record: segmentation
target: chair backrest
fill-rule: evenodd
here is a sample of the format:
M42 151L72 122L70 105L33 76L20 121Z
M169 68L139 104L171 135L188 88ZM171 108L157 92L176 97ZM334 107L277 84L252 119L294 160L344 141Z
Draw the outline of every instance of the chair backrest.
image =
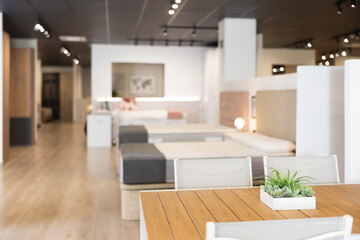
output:
M206 240L223 240L227 239L250 240L274 239L279 240L320 240L324 239L341 240L348 240L351 235L352 224L353 220L351 216L347 215L340 217L318 218L297 219L287 220L256 221L248 222L214 223L215 222L208 222L206 226Z
M273 168L282 173L286 174L288 170L292 173L298 172L297 176L308 176L312 178L310 183L319 184L331 184L340 182L338 168L337 159L335 155L325 157L264 157L263 159L265 176L271 175Z
M247 157L248 158L223 158L201 159L177 159L174 161L175 179L175 189L184 189L207 188L241 187L248 187L252 186L252 181L251 158Z

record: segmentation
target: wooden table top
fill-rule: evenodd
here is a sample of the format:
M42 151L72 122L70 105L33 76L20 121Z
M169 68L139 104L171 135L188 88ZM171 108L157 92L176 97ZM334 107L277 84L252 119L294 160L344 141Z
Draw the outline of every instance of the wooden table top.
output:
M354 218L353 227L353 233L360 233L360 185L344 185L331 185L317 186L313 187L316 198L316 209L312 210L298 210L276 211L272 210L260 201L260 193L259 188L225 189L203 190L192 190L140 192L142 209L148 237L149 240L190 239L206 239L206 222L227 222L282 219L307 218L338 216L349 214Z

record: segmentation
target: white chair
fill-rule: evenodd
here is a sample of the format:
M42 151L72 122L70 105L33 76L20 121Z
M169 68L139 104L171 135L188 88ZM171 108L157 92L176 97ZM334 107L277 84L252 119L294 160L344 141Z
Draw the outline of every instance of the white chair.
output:
M251 158L247 157L248 158L230 158L196 159L175 159L174 164L175 176L175 189L215 188L234 187L248 187L252 186L252 181Z
M348 215L340 217L318 218L297 219L287 220L255 221L249 222L213 223L215 222L207 222L206 227L206 240L261 240L265 239L270 240L321 240L323 239L346 240L350 239L353 219Z
M286 175L289 169L292 174L297 172L297 176L308 176L312 178L310 181L315 184L332 184L340 182L338 168L337 159L335 155L325 157L263 157L264 170L265 176L270 176L274 168L275 169Z

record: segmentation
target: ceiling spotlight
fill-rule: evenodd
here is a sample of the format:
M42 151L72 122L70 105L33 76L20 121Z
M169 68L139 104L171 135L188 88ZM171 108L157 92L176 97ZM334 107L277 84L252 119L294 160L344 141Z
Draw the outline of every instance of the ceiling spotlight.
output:
M345 36L343 41L345 42L343 43L349 43L349 41L348 36Z
M196 34L196 28L194 28L192 32L192 37L196 37L197 32Z
M280 67L280 72L284 72L285 70L285 68L284 67Z
M341 55L345 57L346 55L347 57L347 53L344 49L341 53Z
M312 43L310 42L308 42L307 45L308 48L311 48L312 47Z
M45 30L43 26L39 23L36 23L34 27L33 28L34 31L44 32Z
M330 62L329 61L325 61L325 65L328 66L330 65Z
M321 62L319 62L319 66L323 66L323 63Z
M75 56L72 60L74 64L78 65L80 62L78 58L76 57Z
M339 57L340 55L338 50L335 54L335 57Z
M277 68L273 68L272 71L273 73L277 73Z
M329 57L332 59L334 59L335 56L332 52Z
M342 11L343 9L339 3L337 5L337 14L340 14L338 15L342 14Z
M167 28L165 28L163 32L163 36L167 36L168 34Z
M173 9L169 9L168 13L171 15L173 15L175 12L175 10Z
M354 8L356 7L356 0L351 0L351 7Z
M174 9L178 9L179 5L175 3L173 4L172 5L173 10Z
M175 3L180 4L181 2L181 0L175 0Z
M326 55L324 53L321 58L322 60L326 60Z
M68 48L63 45L60 50L60 54L61 53L67 56L67 57L71 56L71 54L69 50L67 49Z

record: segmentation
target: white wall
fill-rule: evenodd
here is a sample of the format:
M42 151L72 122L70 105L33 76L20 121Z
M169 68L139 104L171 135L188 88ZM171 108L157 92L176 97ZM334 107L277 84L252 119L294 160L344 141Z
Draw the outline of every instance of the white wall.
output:
M296 156L326 156L336 154L338 158L340 177L341 181L344 181L344 67L326 67L304 66L298 67L297 78L297 130L296 143L297 147L296 152Z
M203 65L205 51L210 48L201 47L149 46L117 45L92 44L91 49L92 68L91 69L91 93L93 100L99 97L110 97L112 90L112 62L135 63L151 63L164 64L164 97L200 97L202 93Z
M220 52L219 49L214 49L210 50L207 50L204 57L205 58L204 63L204 74L203 95L204 122L209 123L219 123L219 64L219 56Z
M261 71L260 76L272 76L272 67L274 64L293 65L315 65L316 56L315 55L315 50L307 49L281 49L263 48L262 52Z
M360 183L360 153L359 149L360 137L360 81L360 60L347 60L345 63L345 183Z
M0 164L4 163L3 162L3 56L3 14L4 13L0 12L0 29L1 33L0 42L0 84L0 104L1 108L0 115Z

